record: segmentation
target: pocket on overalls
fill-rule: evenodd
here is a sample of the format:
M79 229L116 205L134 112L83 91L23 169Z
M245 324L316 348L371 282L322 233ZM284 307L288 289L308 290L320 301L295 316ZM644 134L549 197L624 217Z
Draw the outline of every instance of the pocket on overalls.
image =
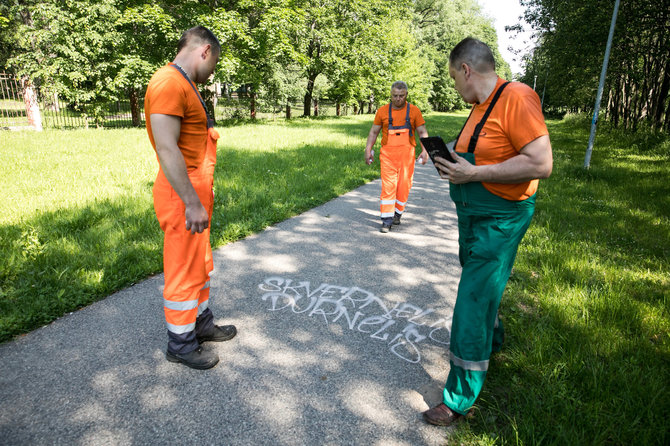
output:
M409 129L404 128L402 129L388 129L387 143L386 145L394 147L410 146L409 137Z

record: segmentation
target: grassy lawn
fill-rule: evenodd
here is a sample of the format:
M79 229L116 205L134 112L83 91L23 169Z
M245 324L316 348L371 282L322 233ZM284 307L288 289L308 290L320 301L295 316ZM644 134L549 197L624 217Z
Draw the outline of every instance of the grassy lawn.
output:
M154 215L151 191L158 165L144 129L92 130L0 132L0 307L0 343L29 331L162 270L162 236ZM377 177L380 166L367 166L363 161L364 143L373 118L369 115L335 119L297 119L290 121L263 121L219 128L221 134L215 182L215 214L212 225L212 245L217 246L239 239L336 197ZM462 117L441 115L433 118L438 123L456 128Z
M516 265L500 308L508 339L502 351L492 357L490 371L473 420L447 433L449 440L460 444L559 444L668 444L670 440L670 304L670 142L667 136L645 133L631 135L599 128L590 170L581 169L590 125L586 120L549 121L554 153L554 173L541 183L535 219L520 248ZM161 270L161 235L153 211L150 191L158 167L144 129L0 133L0 342L6 341ZM369 168L361 161L365 140L373 116L250 123L221 128L212 237L214 247L234 241L331 199L378 176L378 165ZM431 134L455 135L465 115L435 113L426 117Z

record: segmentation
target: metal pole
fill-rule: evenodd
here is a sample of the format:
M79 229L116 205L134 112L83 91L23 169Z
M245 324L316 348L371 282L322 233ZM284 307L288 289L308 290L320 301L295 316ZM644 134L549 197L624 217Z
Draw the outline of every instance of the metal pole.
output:
M586 153L584 163L584 168L589 168L592 151L595 137L596 127L604 85L613 36L620 1L616 0L612 17L606 49L602 68L599 83L594 110L590 134Z
M543 106L546 88L546 85L548 77L548 66L547 66L545 75L545 79L542 93L541 102L541 108L543 112Z

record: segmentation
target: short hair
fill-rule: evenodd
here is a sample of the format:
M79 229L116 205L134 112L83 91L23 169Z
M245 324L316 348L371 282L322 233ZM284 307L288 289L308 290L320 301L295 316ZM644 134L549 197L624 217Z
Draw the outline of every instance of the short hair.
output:
M477 39L471 37L467 37L457 44L452 50L449 57L449 63L453 68L458 69L462 63L468 64L471 68L480 73L486 73L490 71L495 71L496 65L493 54L489 46L483 42Z
M195 26L183 32L177 46L177 53L181 52L185 48L190 45L205 44L211 44L212 50L220 53L221 49L221 45L215 35L207 28L203 26Z
M408 87L406 82L398 80L400 81L394 81L391 87L391 89L395 89L408 91Z

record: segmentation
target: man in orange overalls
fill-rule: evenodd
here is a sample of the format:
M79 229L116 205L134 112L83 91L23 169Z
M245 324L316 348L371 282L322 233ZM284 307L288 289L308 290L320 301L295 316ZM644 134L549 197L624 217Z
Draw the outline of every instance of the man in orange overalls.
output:
M421 137L428 137L424 119L419 108L407 102L408 88L406 83L402 81L397 81L392 84L391 91L392 102L378 109L371 129L368 135L365 152L365 160L368 165L373 162L374 157L372 149L381 129L382 135L380 158L382 185L380 208L382 223L380 231L387 234L392 226L400 224L400 219L405 210L406 205L413 179L416 141L415 132ZM417 160L423 164L427 163L428 155L422 145L422 151Z
M206 341L224 341L235 337L236 329L233 325L215 326L209 304L209 276L213 269L209 224L213 209L213 179L218 135L194 83L206 83L213 72L220 56L220 44L209 29L198 26L185 31L179 42L174 62L159 69L149 82L145 98L145 111L149 138L157 154L160 168L153 189L155 211L164 235L164 311L168 332L167 360L198 369L209 369L220 361L215 352L202 348L200 344Z

